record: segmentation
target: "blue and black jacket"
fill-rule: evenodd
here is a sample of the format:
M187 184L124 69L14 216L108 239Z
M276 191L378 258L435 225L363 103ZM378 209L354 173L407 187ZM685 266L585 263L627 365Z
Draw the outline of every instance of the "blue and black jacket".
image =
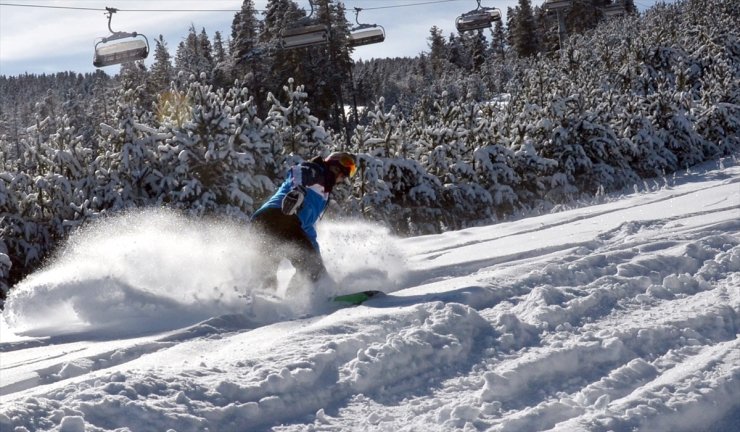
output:
M301 163L290 168L284 181L273 196L254 213L253 219L257 217L268 208L279 209L286 194L295 188L301 186L306 190L303 203L299 211L293 216L299 219L301 228L308 238L316 251L320 252L315 225L323 213L327 206L330 194L336 182L336 177L321 158L315 158L311 161Z

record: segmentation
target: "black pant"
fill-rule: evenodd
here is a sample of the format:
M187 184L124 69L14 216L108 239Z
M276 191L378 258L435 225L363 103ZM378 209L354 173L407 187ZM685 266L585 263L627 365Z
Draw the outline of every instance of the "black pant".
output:
M312 282L316 282L326 271L319 251L315 249L311 241L301 227L299 218L295 215L286 215L278 208L268 208L256 215L252 221L253 228L258 237L260 249L260 253L258 270L263 275L262 280L268 285L277 286L276 271L282 258L287 258L296 269L297 273L306 277Z

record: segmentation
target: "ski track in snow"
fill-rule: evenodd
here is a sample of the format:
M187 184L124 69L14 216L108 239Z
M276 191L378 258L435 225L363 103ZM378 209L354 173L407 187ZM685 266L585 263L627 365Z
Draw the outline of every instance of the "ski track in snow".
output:
M266 297L248 313L234 312L243 299L218 293L207 312L223 311L198 323L152 332L130 324L130 334L117 335L101 324L42 337L5 337L0 346L0 430L80 430L274 431L437 431L460 430L521 431L731 431L740 419L740 342L738 335L740 304L740 167L732 166L684 176L673 184L603 204L486 227L389 242L382 229L368 236L366 246L381 247L400 262L407 256L408 271L399 263L381 289L402 289L358 307L330 310L313 305L297 308ZM28 305L43 305L42 294L62 290L84 296L100 278L75 282L48 282L28 287ZM120 285L112 293L138 291L123 299L150 299L172 316L192 310L178 299L162 300L163 293ZM340 257L344 238L324 251L357 269L385 262L357 251ZM122 308L116 322L123 325L139 317ZM83 308L105 301L75 304L96 322L98 318ZM323 235L348 228L328 225ZM351 224L350 238L366 227ZM65 325L50 318L48 325ZM52 267L50 277L61 274Z

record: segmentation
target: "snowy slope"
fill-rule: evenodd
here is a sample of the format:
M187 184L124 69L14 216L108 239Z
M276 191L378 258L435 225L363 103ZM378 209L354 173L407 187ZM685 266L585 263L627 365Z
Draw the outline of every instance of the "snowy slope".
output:
M12 290L0 327L0 430L137 431L295 431L310 430L431 431L466 430L522 431L559 430L731 431L740 420L740 344L737 333L740 308L740 166L726 160L698 171L647 185L644 190L597 205L492 226L408 239L393 239L380 229L360 224L325 223L320 234L331 273L343 281L343 293L353 285L393 292L359 307L337 309L322 302L328 291L281 301L254 295L249 288L249 238L242 228L226 224L185 221L163 212L133 214L85 231L48 267ZM367 268L387 268L388 278L367 277ZM289 278L290 268L281 269L281 278Z

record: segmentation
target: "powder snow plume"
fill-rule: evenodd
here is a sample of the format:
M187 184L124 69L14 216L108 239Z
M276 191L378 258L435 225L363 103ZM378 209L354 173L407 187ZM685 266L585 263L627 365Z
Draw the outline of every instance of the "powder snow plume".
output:
M316 304L301 298L280 299L285 289L280 289L267 301L250 303L254 289L252 264L255 260L254 241L246 225L222 221L189 219L170 211L161 209L135 211L98 221L73 234L57 255L42 269L31 275L12 289L5 307L5 318L14 333L35 336L50 336L75 332L118 335L122 332L131 334L178 328L220 315L252 313L257 325L311 313ZM319 232L323 255L330 273L338 281L345 281L358 271L365 272L370 268L383 269L388 276L384 281L371 280L372 287L363 284L362 289L390 289L403 275L402 259L394 249L386 230L364 224L324 222ZM287 282L294 270L284 261L278 278Z

